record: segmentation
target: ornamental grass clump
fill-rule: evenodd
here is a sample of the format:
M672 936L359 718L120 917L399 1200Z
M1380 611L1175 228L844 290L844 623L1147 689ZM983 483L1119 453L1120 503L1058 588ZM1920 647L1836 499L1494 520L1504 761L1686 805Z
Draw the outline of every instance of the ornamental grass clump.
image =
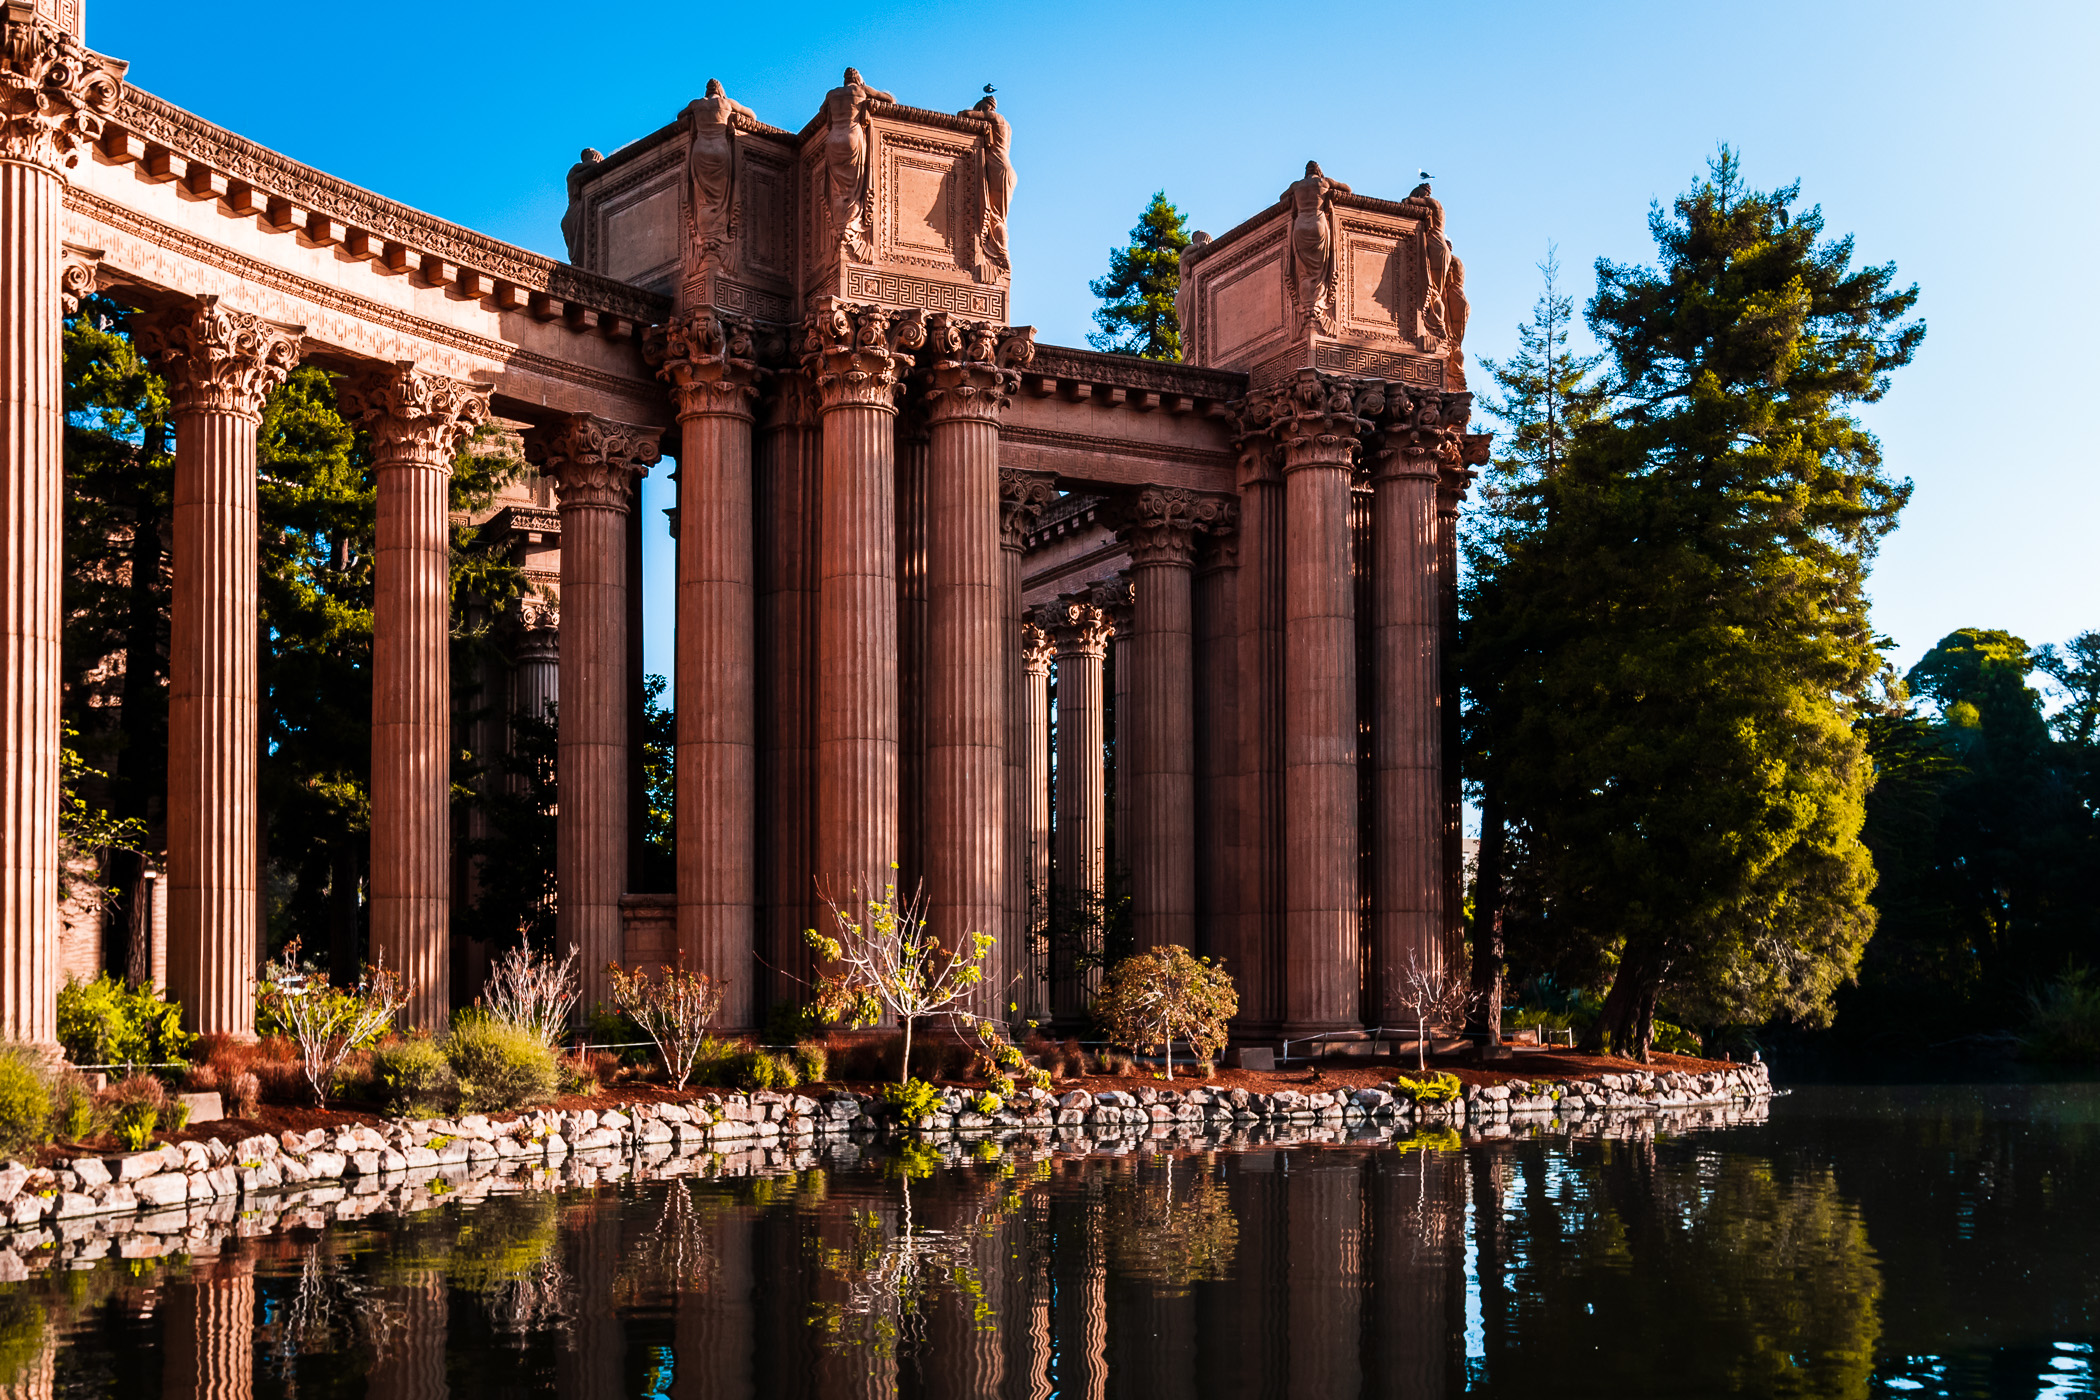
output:
M644 968L629 972L616 963L609 966L614 1005L654 1043L674 1089L684 1090L707 1037L707 1027L720 1008L723 991L706 973L686 971L680 963L660 966L654 976Z
M1172 1047L1177 1039L1188 1044L1198 1060L1208 1061L1224 1050L1228 1023L1239 1007L1231 976L1209 959L1195 956L1185 947L1169 945L1127 957L1106 974L1094 1010L1114 1040L1135 1050L1158 1049L1164 1057L1167 1079L1172 1080Z
M265 1035L282 1034L296 1043L303 1072L318 1104L325 1107L339 1070L352 1054L377 1042L391 1026L396 1015L408 1003L409 984L381 964L367 967L357 987L347 990L334 987L318 969L298 962L299 942L294 939L278 959L266 965L258 991L257 1030Z
M508 1111L546 1102L554 1097L562 1082L557 1053L527 1030L487 1014L470 1010L459 1012L442 1050L456 1082L458 1102L469 1113Z
M107 1095L112 1117L112 1130L119 1143L127 1151L136 1152L146 1149L169 1106L166 1088L151 1074L133 1073L112 1086Z

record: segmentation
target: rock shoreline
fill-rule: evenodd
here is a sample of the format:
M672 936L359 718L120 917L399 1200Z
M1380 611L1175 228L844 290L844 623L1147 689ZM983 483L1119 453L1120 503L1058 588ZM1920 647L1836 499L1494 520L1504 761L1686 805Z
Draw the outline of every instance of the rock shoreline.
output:
M432 1169L552 1162L586 1154L687 1156L801 1148L836 1138L871 1138L901 1126L878 1097L837 1090L822 1097L768 1090L674 1104L638 1103L611 1110L535 1111L502 1121L479 1115L247 1137L230 1144L215 1138L108 1157L82 1157L54 1168L0 1167L0 1230L225 1201L242 1203L319 1183L380 1181ZM1503 1136L1520 1126L1742 1105L1768 1099L1772 1091L1767 1067L1757 1063L1710 1074L1632 1072L1577 1079L1466 1087L1458 1101L1418 1104L1384 1089L1280 1090L1141 1088L1129 1091L1030 1091L992 1113L977 1112L981 1091L944 1090L934 1112L909 1127L923 1136L977 1138L1039 1137L1053 1151L1115 1150L1129 1136L1215 1145L1267 1142L1310 1127L1375 1138L1430 1127L1470 1127L1483 1136Z

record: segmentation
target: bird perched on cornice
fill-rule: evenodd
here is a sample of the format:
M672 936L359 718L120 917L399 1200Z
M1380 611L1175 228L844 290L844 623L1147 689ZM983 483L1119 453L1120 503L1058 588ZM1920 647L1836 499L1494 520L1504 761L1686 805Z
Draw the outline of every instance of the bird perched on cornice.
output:
M1429 181L1437 178L1425 170L1418 170L1418 178L1423 181Z
M983 86L983 91L988 95L996 93L995 85L988 83Z

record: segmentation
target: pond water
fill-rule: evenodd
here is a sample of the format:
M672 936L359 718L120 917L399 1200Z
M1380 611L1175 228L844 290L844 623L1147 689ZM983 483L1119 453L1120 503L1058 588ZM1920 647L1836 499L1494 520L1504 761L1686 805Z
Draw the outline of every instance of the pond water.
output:
M1451 1396L2094 1396L2100 1385L2100 1085L1860 1088L1817 1085L1778 1099L1765 1122L1638 1142L1541 1136L1461 1146L1451 1133L1374 1147L1303 1147L1176 1156L1028 1157L983 1146L962 1166L915 1151L772 1178L629 1181L588 1191L530 1192L229 1239L188 1257L102 1261L0 1287L0 1373L7 1396L149 1396L1140 1397L1144 1400Z

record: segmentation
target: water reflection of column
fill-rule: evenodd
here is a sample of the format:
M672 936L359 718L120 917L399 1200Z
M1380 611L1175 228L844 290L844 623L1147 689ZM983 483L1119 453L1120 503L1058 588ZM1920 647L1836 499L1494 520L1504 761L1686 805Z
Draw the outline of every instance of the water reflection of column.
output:
M1364 1328L1364 1357L1368 1373L1382 1378L1393 1400L1424 1400L1445 1395L1463 1366L1463 1203L1459 1193L1461 1161L1451 1153L1419 1151L1405 1154L1386 1153L1375 1159L1367 1179L1370 1227L1365 1261L1372 1310Z
M253 1394L255 1291L252 1260L236 1257L196 1265L187 1281L169 1285L164 1316L165 1359L162 1395L169 1397L193 1397L197 1400L245 1400Z
M714 1260L706 1291L681 1286L675 1305L675 1380L672 1400L730 1400L755 1394L754 1349L757 1318L753 1303L754 1271L752 1261L754 1212L747 1207L720 1210L704 1233ZM690 1190L684 1181L672 1180L665 1188L672 1191Z
M368 1377L367 1394L397 1400L440 1400L450 1394L445 1365L449 1304L444 1276L436 1270L412 1271L403 1285L391 1291L390 1308L395 1325ZM226 1394L247 1397L252 1391L244 1389Z
M1239 1227L1231 1287L1201 1292L1196 1301L1196 1327L1200 1342L1194 1362L1198 1393L1274 1396L1284 1392L1291 1354L1286 1325L1290 1279L1286 1249L1287 1177L1283 1174L1281 1152L1247 1152L1230 1155L1224 1166L1227 1200Z
M1097 1196L1076 1192L1053 1206L1053 1227L1056 1233L1055 1256L1052 1262L1054 1303L1050 1318L1053 1352L1050 1378L1059 1400L1104 1400L1108 1381L1106 1273L1103 1239L1105 1208ZM1099 1170L1099 1162L1083 1162L1077 1165L1082 1173Z
M625 1334L615 1310L616 1277L623 1253L617 1199L587 1200L567 1217L565 1232L575 1248L570 1271L576 1287L575 1319L568 1346L560 1351L557 1362L557 1389L562 1396L613 1395L621 1392Z
M1050 1305L1052 1296L1049 1245L1052 1240L1049 1202L1041 1193L1031 1193L1028 1201L1008 1225L1008 1243L1000 1276L1002 1304L998 1319L1005 1351L1005 1400L1049 1400L1052 1395Z
M930 1303L923 1368L926 1400L972 1400L1001 1394L1005 1371L999 1331L1006 1323L998 1308L1000 1273L1008 1265L1005 1221L971 1222L971 1200L965 1195L924 1213L934 1228L970 1239L969 1268L991 1313L981 1320L977 1315L977 1300L946 1279L935 1287ZM972 1179L956 1183L964 1193L974 1193L977 1183Z
M1360 1343L1361 1278L1361 1158L1339 1153L1308 1153L1297 1159L1303 1170L1292 1172L1287 1184L1286 1224L1289 1277L1287 1311L1290 1362L1286 1395L1314 1400L1359 1394L1362 1377Z

